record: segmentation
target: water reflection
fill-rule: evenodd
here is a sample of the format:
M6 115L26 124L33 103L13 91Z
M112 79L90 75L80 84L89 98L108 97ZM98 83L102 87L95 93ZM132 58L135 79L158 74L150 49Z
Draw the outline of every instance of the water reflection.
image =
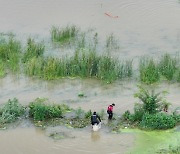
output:
M91 141L96 142L100 140L101 136L100 137L100 132L98 131L91 131Z

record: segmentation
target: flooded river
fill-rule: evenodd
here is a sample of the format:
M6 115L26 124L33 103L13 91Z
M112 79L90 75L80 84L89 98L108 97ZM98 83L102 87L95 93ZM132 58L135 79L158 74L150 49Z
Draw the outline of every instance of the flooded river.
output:
M0 0L0 32L6 32L11 31L22 37L34 36L39 37L44 39L49 38L49 31L52 25L63 26L67 26L67 24L74 24L86 31L89 27L96 30L102 41L109 33L114 33L119 40L121 49L120 52L114 53L116 56L135 57L147 54L150 55L156 55L167 52L171 53L175 53L180 50L180 4L179 0L135 0L117 0L85 0L55 0L51 1L47 0Z
M143 55L157 56L167 52L173 54L180 51L180 2L176 0L98 0L27 0L0 0L0 32L13 32L23 41L30 36L46 40L50 39L50 35L49 31L52 25L65 26L68 24L74 24L78 26L83 30L91 28L95 30L99 35L101 40L105 40L107 35L114 33L117 37L120 43L120 50L113 53L112 54L118 57L125 58L136 58ZM90 109L98 111L102 109L106 110L107 105L111 103L115 103L115 113L120 114L127 110L133 111L134 103L138 101L132 96L137 90L137 83L133 81L116 82L112 84L105 84L96 80L66 79L50 82L27 78L23 76L15 77L9 75L0 80L0 104L5 103L8 99L16 97L22 104L26 105L31 101L38 97L45 97L56 103L64 103L69 105L74 108L80 107L86 111ZM82 130L73 130L65 128L56 128L70 134L75 137L56 141L48 137L48 130L44 131L25 123L25 126L7 130L0 131L0 153L5 154L56 154L60 153L75 154L85 153L110 154L122 154L131 150L137 140L136 134L129 132L123 132L119 134L111 134L102 129L100 132L92 133L89 127ZM165 83L158 86L156 90L168 90L167 100L172 103L170 110L172 110L179 106L180 85L176 84L169 84ZM80 92L84 93L86 97L81 98L77 97ZM53 131L54 128L49 128L49 131ZM136 149L133 153L138 153ZM164 138L158 142L161 143ZM145 149L138 148L142 151Z

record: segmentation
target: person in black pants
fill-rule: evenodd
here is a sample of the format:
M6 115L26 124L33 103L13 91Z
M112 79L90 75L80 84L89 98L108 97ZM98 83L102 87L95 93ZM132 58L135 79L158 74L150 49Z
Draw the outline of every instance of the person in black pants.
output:
M96 124L98 125L101 121L100 117L95 113L97 112L93 112L93 115L91 117L91 122L92 126Z
M114 102L113 104L110 104L107 109L107 112L109 116L108 117L109 120L111 120L113 116L113 107L115 106Z

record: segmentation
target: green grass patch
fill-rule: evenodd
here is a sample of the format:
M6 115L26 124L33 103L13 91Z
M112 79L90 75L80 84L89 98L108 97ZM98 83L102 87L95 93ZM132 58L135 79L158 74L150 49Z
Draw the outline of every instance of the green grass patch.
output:
M4 66L4 67L14 72L18 71L20 67L19 65L21 53L21 45L19 41L15 40L15 38L14 37L10 37L6 38L2 37L0 39L0 58L1 64L2 62ZM1 69L2 68L2 64L1 65Z
M29 76L36 76L49 80L65 77L71 76L72 77L81 77L94 78L94 77L105 81L109 83L112 82L117 79L121 79L132 76L132 61L120 62L117 60L107 56L102 55L98 55L94 52L93 51L89 51L89 52L85 51L77 50L72 57L65 57L60 59L56 58L49 57L47 58L34 58L29 61L26 66L25 70Z
M164 76L165 76L166 79L170 81L171 80L172 80L177 69L177 60L168 54L166 54L162 56L159 63L159 72Z
M25 109L20 103L19 105L19 101L15 98L12 100L8 100L8 102L3 105L4 106L0 108L0 124L4 124L8 123L13 122L16 120L25 113Z
M40 57L44 54L45 46L41 43L36 43L33 39L29 38L28 38L27 42L27 46L22 58L22 62L25 63L26 63L30 60L35 57L36 58Z
M140 75L140 81L143 82L147 84L151 84L159 81L160 79L160 75L158 67L158 65L153 59L143 58L140 61L139 69Z
M68 111L71 109L69 108L65 105L60 105L50 104L47 99L43 98L37 98L37 99L29 104L29 113L30 117L31 117L36 121L42 121L55 118L62 118L63 113Z
M140 127L146 129L153 129L151 130L158 129L169 129L175 127L176 123L176 121L173 117L172 115L168 115L165 113L148 114L146 114L148 113L144 114L141 122L140 123Z
M58 42L63 45L63 44L68 43L69 43L76 37L79 30L75 25L70 25L72 26L68 26L61 28L53 26L51 29L50 34L51 32L51 38L52 42Z

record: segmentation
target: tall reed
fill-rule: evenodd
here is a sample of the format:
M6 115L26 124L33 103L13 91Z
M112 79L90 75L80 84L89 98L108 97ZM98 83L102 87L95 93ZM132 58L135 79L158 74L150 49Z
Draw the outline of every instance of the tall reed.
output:
M18 70L19 70L19 65L21 53L21 46L20 42L14 39L14 37L10 37L6 38L1 38L0 45L0 55L1 63L3 62L6 67L7 68L13 71L14 72Z
M107 50L115 49L119 49L118 41L114 34L112 33L106 37L106 45L105 45Z
M168 54L166 54L162 56L159 63L159 70L162 75L166 77L167 80L172 80L176 71L177 71L177 62L175 58L171 58L173 57Z
M70 43L71 40L75 38L79 30L78 29L75 25L70 25L72 26L68 26L61 28L53 26L51 29L50 34L51 32L51 38L52 42L58 42L63 44L66 43Z
M46 58L35 58L28 62L26 66L26 73L32 76L38 76L45 79L50 80L68 76L75 77L79 76L80 77L87 77L89 78L94 77L109 82L107 83L112 82L117 79L120 79L132 76L132 64L131 62L127 62L121 63L117 60L110 57L101 55L97 55L94 51L84 52L86 51L78 51L80 50L76 51L72 57L66 57L68 56L59 59L50 57Z
M144 58L140 59L139 69L140 73L140 81L145 83L147 84L151 84L156 82L160 80L160 75L158 67L158 64L152 59L147 58L143 57Z
M28 38L27 42L27 46L22 58L22 62L26 63L28 61L34 57L38 58L39 57L43 55L45 48L44 44L40 43L36 43L33 39L29 38Z

